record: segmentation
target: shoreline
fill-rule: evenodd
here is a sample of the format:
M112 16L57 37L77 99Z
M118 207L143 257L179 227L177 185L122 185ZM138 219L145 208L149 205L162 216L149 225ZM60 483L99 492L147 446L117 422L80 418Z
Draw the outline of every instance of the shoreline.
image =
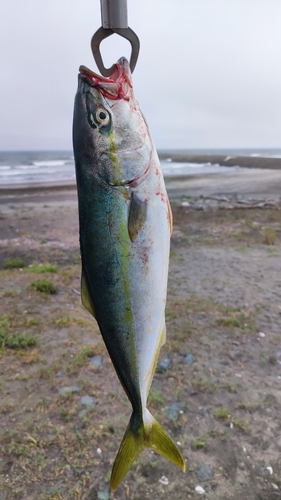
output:
M241 169L218 172L182 175L173 175L165 176L165 182L169 197L174 200L187 196L196 197L200 196L235 195L250 196L257 195L263 199L269 196L280 200L281 190L281 158L248 157L216 155L190 155L177 153L173 154L160 153L159 158L163 160L170 158L173 162L204 163L217 164L228 167L239 166ZM0 185L0 206L23 203L55 203L71 201L77 202L76 179L71 180L42 183L18 184Z
M217 164L221 166L227 167L231 167L236 166L243 168L265 169L276 170L281 170L281 158L264 157L248 156L242 156L228 155L230 156L215 154L212 155L208 154L187 154L173 153L175 154L162 153L158 153L160 160L170 159L174 162L181 163L185 162L192 163L206 163Z
M206 155L173 153L175 154L161 153L160 151L159 156L160 160L165 160L169 159L176 163L193 163L218 165L226 167L236 167L252 169L271 170L281 170L281 158L254 157L244 156ZM10 184L0 185L0 195L23 195L24 192L30 194L45 191L67 191L76 190L76 179L71 180L64 180L52 182L40 183ZM165 182L175 181L194 177L193 175L173 175L165 176ZM215 175L206 173L199 176L201 177Z

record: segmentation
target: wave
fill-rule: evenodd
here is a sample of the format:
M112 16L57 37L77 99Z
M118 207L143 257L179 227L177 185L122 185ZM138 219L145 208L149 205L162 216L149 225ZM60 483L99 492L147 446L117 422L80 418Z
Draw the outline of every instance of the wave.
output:
M250 156L252 157L269 158L281 158L281 154L277 154L261 153L251 153Z
M37 167L41 167L45 166L49 167L50 166L56 167L57 166L63 166L71 162L68 160L48 160L46 161L35 161L33 162L33 166Z

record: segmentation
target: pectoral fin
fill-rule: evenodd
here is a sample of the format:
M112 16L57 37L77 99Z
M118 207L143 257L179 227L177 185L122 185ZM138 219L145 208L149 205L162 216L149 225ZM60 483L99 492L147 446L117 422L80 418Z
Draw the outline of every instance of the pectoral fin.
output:
M91 296L89 288L88 283L87 277L84 271L85 270L82 270L81 281L81 293L82 303L85 308L96 318L96 315Z
M137 196L135 192L132 192L130 207L129 211L128 224L128 230L130 239L133 243L136 239L138 234L144 223L146 219L147 213L147 203L140 200Z

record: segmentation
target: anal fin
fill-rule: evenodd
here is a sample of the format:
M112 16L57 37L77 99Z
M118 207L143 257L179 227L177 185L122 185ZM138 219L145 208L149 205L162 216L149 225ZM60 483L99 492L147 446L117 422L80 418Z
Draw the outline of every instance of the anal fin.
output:
M83 269L82 268L81 283L81 295L82 303L86 310L87 309L96 319L96 315L92 299L89 288L88 283L87 277Z
M173 227L173 217L171 207L169 200L168 198L167 202L168 208L168 215L170 230L170 235L172 235Z

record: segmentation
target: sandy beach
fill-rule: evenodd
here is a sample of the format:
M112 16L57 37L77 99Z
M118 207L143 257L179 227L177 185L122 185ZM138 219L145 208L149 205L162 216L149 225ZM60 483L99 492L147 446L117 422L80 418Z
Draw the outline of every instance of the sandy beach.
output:
M186 475L151 450L144 450L114 495L115 500L172 499L197 498L196 488L201 487L205 492L201 497L210 500L272 500L281 495L281 368L281 161L264 162L265 168L256 170L261 158L249 158L250 170L168 178L166 182L174 217L166 314L167 326L167 341L160 354L161 365L155 375L148 407L181 448L187 467ZM130 415L130 406L115 374L94 320L82 307L80 297L80 264L76 186L72 183L10 187L0 188L0 294L1 302L0 325L0 500L109 500L109 473ZM43 279L46 287L40 291Z

